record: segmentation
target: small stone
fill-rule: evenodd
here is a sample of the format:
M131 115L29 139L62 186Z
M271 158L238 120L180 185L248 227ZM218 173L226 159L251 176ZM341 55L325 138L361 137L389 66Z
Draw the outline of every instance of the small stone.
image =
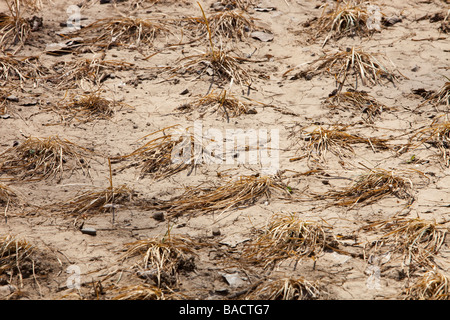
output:
M153 219L157 220L158 221L163 221L165 220L164 215L164 213L162 212L157 212L153 214Z
M219 228L217 227L216 227L212 229L212 234L213 236L217 236L221 235L221 232Z
M92 228L84 228L80 230L83 234L87 234L93 236L97 235L96 234L96 230Z
M13 95L9 95L6 99L9 101L14 102L18 102L19 100L19 98L17 96Z

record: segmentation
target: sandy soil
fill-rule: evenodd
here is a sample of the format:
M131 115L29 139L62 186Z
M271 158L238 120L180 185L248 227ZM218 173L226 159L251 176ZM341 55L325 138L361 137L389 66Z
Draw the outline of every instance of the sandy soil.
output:
M322 13L321 1L267 0L249 7L248 12L258 26L273 34L273 40L265 42L249 36L241 40L222 39L223 45L240 57L252 57L241 64L253 77L252 89L227 81L220 82L206 74L198 77L188 73L169 73L165 67L177 65L179 59L208 49L207 36L189 43L188 31L184 36L174 22L178 18L202 16L196 1L160 1L153 5L141 0L134 8L128 0L114 5L97 1L81 2L81 24L85 26L98 19L123 15L158 19L167 24L172 34L157 36L152 45L115 46L105 49L104 61L110 60L131 63L133 67L106 71L108 77L100 84L104 97L128 104L108 120L95 120L84 123L75 120L60 122L59 114L48 110L69 93L83 94L96 88L87 82L79 83L69 90L43 80L35 84L25 80L21 88L14 79L8 83L8 94L18 99L9 99L6 111L0 119L0 153L29 137L44 137L56 135L93 150L100 155L90 162L90 177L79 170L64 172L63 178L29 182L19 181L0 171L2 182L22 196L20 204L0 207L6 216L0 220L0 236L11 234L33 245L32 263L24 264L19 272L0 274L3 299L111 299L131 285L154 285L153 281L139 275L142 257L123 259L128 243L151 238L161 238L170 230L170 237L181 236L196 243L191 247L194 266L179 268L176 280L169 280L161 287L166 298L215 299L243 298L258 284L277 279L301 277L318 288L317 299L402 299L406 290L431 268L448 275L450 264L449 241L445 240L437 253L433 254L428 263L405 263L404 254L394 251L387 245L369 259L373 243L383 232L361 228L374 222L398 218L419 218L437 222L441 231L449 229L450 169L443 165L436 148L425 144L401 154L396 152L416 130L430 125L434 119L448 111L445 105L435 107L429 104L416 108L425 99L412 91L417 89L438 90L445 82L444 75L448 74L450 42L447 34L439 29L443 21L429 21L435 13L447 14L450 4L439 0L417 1L374 1L386 17L400 17L400 21L368 37L347 37L331 40L322 48L323 37L312 40L315 30L304 26L306 22ZM119 170L126 161L112 164L114 186L125 184L136 192L134 200L115 209L114 219L111 212L99 212L73 217L61 205L89 187L105 188L109 186L108 157L128 154L143 144L140 138L171 125L191 126L200 119L204 129L279 129L279 165L284 182L292 189L292 198L287 200L274 195L269 199L261 198L253 205L219 213L187 214L172 218L163 211L164 221L153 218L159 210L147 209L139 204L152 199L169 199L183 192L183 187L223 181L226 177L253 174L261 169L257 166L217 164L201 165L189 175L185 170L159 181L147 176L139 179L139 170L133 166ZM322 74L310 78L294 77L305 65L323 54L354 46L386 56L403 76L393 83L358 87L389 108L368 124L359 112L332 110L323 102L336 87L332 75ZM328 236L335 240L335 248L322 250L312 257L282 260L268 268L243 261L242 252L256 240L272 217L279 214L295 213L301 219L322 224ZM415 169L425 174L410 175L414 199L411 205L401 198L389 196L366 206L344 207L329 204L327 200L313 200L312 196L345 187L370 167L388 169ZM306 160L290 161L303 146L289 135L294 126L329 125L334 124L351 125L348 131L367 137L388 139L391 149L374 151L369 145L354 144L354 154L341 159L329 152L322 163ZM50 55L45 53L46 45L63 40L58 35L68 18L66 1L53 0L51 4L44 2L42 11L25 13L43 18L43 26L32 32L29 39L16 56L39 56L39 61L50 70L58 62L92 57L98 48L92 46L68 55ZM216 112L203 117L177 109L208 93L212 82L213 90L227 89L244 101L251 101L255 112L226 120ZM69 266L79 267L81 285L79 289L67 287L72 275ZM211 7L212 1L200 1L207 15L215 12ZM79 228L82 221L84 228L95 228L96 236L82 233ZM324 170L308 175L297 174L319 167ZM387 252L393 253L387 259L374 259ZM12 295L6 288L9 284L14 286ZM8 9L2 0L0 12ZM409 161L414 154L418 161Z

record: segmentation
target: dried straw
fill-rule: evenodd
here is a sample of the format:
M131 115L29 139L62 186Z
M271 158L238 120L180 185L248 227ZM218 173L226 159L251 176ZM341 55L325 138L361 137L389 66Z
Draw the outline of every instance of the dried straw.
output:
M16 180L35 181L45 179L58 177L62 179L63 173L68 165L70 169L81 169L85 174L89 175L87 159L93 157L93 153L88 150L73 143L66 139L60 139L57 135L43 138L30 137L16 146L11 147L0 154L0 173L4 173L15 176L7 180L18 179ZM73 162L72 166L69 166L70 162Z
M273 280L269 279L259 285L255 290L244 296L244 299L249 300L312 300L320 298L320 291L317 286L318 285L313 284L301 277L297 278L285 278Z
M255 239L251 244L246 246L244 250L243 256L247 262L262 263L264 267L273 266L276 262L290 259L297 260L308 257L314 259L326 248L330 246L331 242L328 237L322 225L316 222L310 221L304 221L294 214L277 214L271 218L262 234Z
M231 179L216 187L187 187L183 194L168 200L156 200L148 204L149 209L164 210L170 215L176 216L191 214L218 212L222 213L232 208L245 207L253 205L262 197L269 199L274 191L290 197L290 188L278 179L266 176L259 177L253 176L242 176L236 179Z
M400 199L407 200L408 205L414 201L413 188L413 184L409 176L413 173L415 173L425 177L425 175L419 171L413 170L401 170L393 171L380 168L370 169L367 173L362 174L351 186L338 191L330 191L323 194L314 196L315 199L327 199L332 200L333 204L339 206L352 207L356 205L368 205L388 196L392 195Z

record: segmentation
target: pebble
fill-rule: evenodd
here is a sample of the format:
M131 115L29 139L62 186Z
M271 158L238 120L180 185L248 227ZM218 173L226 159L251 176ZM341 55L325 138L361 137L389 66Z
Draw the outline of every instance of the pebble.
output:
M212 229L212 234L213 236L217 236L221 235L221 232L219 228L217 227L216 227Z
M163 221L165 220L164 215L164 213L162 212L157 212L153 214L153 219L157 220L158 221Z

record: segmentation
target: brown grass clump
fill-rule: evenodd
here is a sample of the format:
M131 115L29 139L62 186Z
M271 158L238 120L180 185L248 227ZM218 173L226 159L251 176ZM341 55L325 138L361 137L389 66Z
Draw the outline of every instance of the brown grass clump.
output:
M333 205L351 207L358 205L366 205L371 204L381 199L391 195L401 199L407 200L407 204L411 204L414 200L414 196L412 192L413 188L413 184L410 178L405 176L412 173L417 173L424 177L424 174L418 171L392 171L379 168L375 168L366 173L361 175L351 186L339 191L331 191L324 194L315 196L316 199L328 199L333 201Z
M129 17L117 17L111 18L100 19L83 28L74 34L83 37L94 35L85 42L88 44L99 46L103 48L109 48L113 46L128 46L132 45L138 47L142 44L148 45L152 45L158 35L170 33L169 29L164 25L153 19L145 19Z
M188 169L191 171L200 163L201 159L196 159L196 151L201 156L201 150L196 150L194 144L194 135L187 130L180 129L178 124L170 127L164 128L147 135L139 140L151 137L151 140L131 153L127 155L111 158L116 162L131 158L133 162L130 166L138 166L140 169L140 178L149 175L154 179L162 179Z
M21 274L21 265L30 257L33 252L34 248L27 240L19 239L12 235L8 235L0 237L0 275L8 272Z
M329 8L329 3L325 4L321 15L318 19L314 19L307 23L314 27L314 32L320 35L326 34L326 37L323 43L323 47L327 43L329 39L338 39L349 36L366 36L371 34L376 31L380 31L381 23L381 11L377 17L374 10L369 5L365 5L357 1L338 1L334 8Z
M119 288L115 290L116 294L112 298L112 300L164 300L164 294L162 290L157 287L145 284L139 284L141 285L128 286Z
M291 189L278 179L265 176L258 177L254 176L242 176L236 179L227 180L223 185L208 187L187 187L183 194L168 200L157 200L149 204L149 208L160 210L164 210L170 215L176 216L192 214L217 212L221 214L227 210L254 205L262 196L270 199L272 192L278 192L287 196L290 196Z
M438 91L431 94L429 98L419 105L419 107L425 105L423 104L429 103L434 106L436 107L439 105L446 105L448 109L450 106L450 80L448 77L449 82L448 80Z
M198 110L202 119L206 113L211 109L211 113L218 113L229 122L229 119L240 116L240 115L255 112L254 109L250 109L250 104L242 101L237 98L233 95L229 93L225 90L218 94L213 91L206 95L191 103L187 106L190 109Z
M221 37L238 40L246 39L249 35L256 27L253 19L250 17L243 10L227 10L214 13L208 16L208 20L210 31L212 36ZM204 18L192 18L189 20L197 25L197 29L196 34L203 35L207 34L208 30L207 25L204 20Z
M141 240L125 244L128 248L122 259L128 259L135 256L139 256L142 260L137 264L140 270L139 275L150 280L154 281L158 288L164 285L169 285L177 283L177 273L183 270L188 271L192 271L195 267L193 260L194 254L192 250L193 243L187 239L179 237L171 237L170 234L162 239L152 238Z
M419 130L410 138L408 143L408 147L417 148L417 147L426 143L431 145L434 147L439 149L439 155L442 160L444 165L448 167L450 166L450 121L439 122L439 119L437 119L429 126Z
M73 143L66 139L60 139L57 135L44 138L30 137L16 146L11 147L0 154L0 174L7 174L15 177L7 180L18 179L16 180L35 181L58 177L61 181L63 172L70 168L72 171L76 169L81 169L85 174L89 175L87 159L92 157L93 153L88 150Z
M299 143L299 139L305 142L307 144L299 149L302 150L306 150L303 155L290 159L293 161L307 157L308 161L313 158L323 162L326 162L327 153L330 152L339 157L347 157L354 153L352 146L352 144L365 144L371 147L374 151L377 149L388 149L387 140L379 138L367 138L351 134L346 131L349 126L335 126L327 129L320 126L309 132L303 129L298 133L296 129L291 132L290 137L296 139L295 143Z
M89 122L95 120L108 120L112 118L119 108L119 112L122 107L131 107L123 103L104 98L99 90L90 93L71 97L69 99L65 99L56 107L52 107L51 110L57 113L60 117L62 122L69 122L75 119L76 120L82 122Z
M4 56L0 56L0 64L1 68L0 75L0 84L5 85L10 83L15 80L19 80L21 83L29 79L33 80L37 84L41 79L45 79L48 74L48 70L40 64L38 57L34 57L30 56L26 57L21 57L9 55Z
M203 15L203 20L199 20L206 26L209 39L209 47L207 51L203 53L188 56L178 60L179 66L173 68L169 68L170 71L178 73L184 73L186 72L195 74L199 77L206 73L214 77L218 77L218 80L227 80L239 83L241 85L251 86L252 79L248 71L245 70L239 65L244 59L231 55L223 49L215 46L212 39L213 31L211 30L209 22L201 6L200 5Z
M22 48L28 38L31 31L30 25L28 21L22 17L21 1L17 0L13 0L12 2L6 1L9 10L9 14L4 13L0 13L0 48L3 50L8 49L15 45L19 44L19 47L15 50L14 54Z
M59 62L53 65L53 69L56 73L56 75L52 75L48 80L59 88L65 89L74 88L78 86L82 87L86 84L89 84L93 87L99 87L102 82L108 77L112 70L127 70L133 67L133 64L120 61L93 59L78 59L76 60L72 60L68 62Z
M272 217L262 234L244 249L243 255L247 261L252 261L263 264L265 269L279 261L290 259L297 261L302 258L308 257L314 259L328 246L330 242L322 225L316 222L302 220L293 214L285 215L279 214Z
M244 296L244 299L249 300L312 300L320 298L320 291L317 286L313 284L301 277L296 278L287 278L272 280L270 279L257 286L255 290Z
M442 228L435 222L417 218L416 219L404 218L397 218L374 222L361 228L365 230L374 230L383 232L383 234L379 239L382 243L386 244L393 241L393 249L390 251L402 253L409 266L413 260L423 265L432 255L437 254L443 243L447 232L446 228Z
M326 54L311 62L312 66L306 70L300 71L294 78L306 77L311 78L315 75L323 73L331 74L335 79L338 92L341 92L343 86L347 84L349 76L355 79L354 89L357 90L358 86L358 79L362 85L369 86L379 85L383 84L383 79L393 83L399 78L375 57L375 56L355 47L345 49L332 54ZM285 75L293 69L291 69L283 74Z
M92 213L102 213L109 212L113 208L124 203L130 202L134 196L135 192L125 185L121 185L117 187L112 187L110 186L104 189L99 190L96 188L86 191L62 204L58 204L58 207L63 209L66 213L78 215Z
M330 108L342 110L355 110L359 112L363 120L368 123L373 123L375 118L380 115L383 111L387 111L393 109L380 103L366 92L362 91L350 90L349 91L332 94L330 96L326 101L326 105Z
M417 281L412 286L408 287L405 291L405 300L450 300L450 288L449 284L450 278L444 274L436 270L429 270Z
M252 78L249 72L241 66L241 62L245 60L233 55L221 48L213 48L215 49L210 49L203 53L191 55L177 61L180 65L169 69L173 72L195 74L200 77L206 74L211 76L217 80L226 80L235 82L241 85L250 86L252 82Z

